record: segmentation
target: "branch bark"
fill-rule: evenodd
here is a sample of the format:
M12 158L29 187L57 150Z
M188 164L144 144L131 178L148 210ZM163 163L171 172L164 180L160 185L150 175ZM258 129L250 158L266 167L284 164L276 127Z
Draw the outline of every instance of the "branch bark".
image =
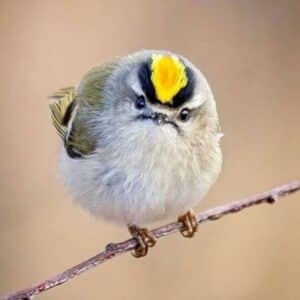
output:
M31 299L35 296L47 290L65 283L84 272L101 264L121 254L123 254L132 250L138 245L135 239L132 238L118 243L113 243L106 246L105 250L94 256L70 268L63 272L58 274L51 278L41 282L29 288L21 290L1 298L1 300L24 300ZM279 197L282 197L300 190L300 179L281 186L276 187L271 190L258 194L205 211L197 215L197 219L199 224L204 222L217 220L225 215L238 212L246 208L263 203L275 203ZM170 234L176 232L181 228L182 224L178 222L173 222L152 230L152 233L158 238L160 238Z

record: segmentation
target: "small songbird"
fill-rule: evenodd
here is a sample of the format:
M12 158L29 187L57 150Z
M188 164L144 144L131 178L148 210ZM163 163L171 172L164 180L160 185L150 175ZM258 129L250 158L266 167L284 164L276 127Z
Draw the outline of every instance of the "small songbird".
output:
M215 181L220 172L222 161L222 153L219 145L222 134L217 113L215 100L208 83L203 74L186 58L168 51L144 50L93 68L85 75L76 88L70 87L62 89L53 95L50 107L54 126L62 139L64 145L60 158L60 167L64 182L76 201L95 215L127 226L131 235L137 239L138 245L132 254L137 257L146 256L149 247L155 246L156 237L142 225L175 215L183 224L181 232L185 237L192 237L197 229L197 220L191 209L201 200Z

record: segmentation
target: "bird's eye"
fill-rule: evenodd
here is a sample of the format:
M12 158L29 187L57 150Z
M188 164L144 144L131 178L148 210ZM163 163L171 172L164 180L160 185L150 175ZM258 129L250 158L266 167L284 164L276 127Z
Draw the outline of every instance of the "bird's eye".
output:
M146 104L145 99L143 95L141 95L137 97L135 101L135 106L138 110L139 109L145 108Z
M190 118L190 110L186 108L185 108L183 109L182 109L179 115L180 120L184 122L188 121Z

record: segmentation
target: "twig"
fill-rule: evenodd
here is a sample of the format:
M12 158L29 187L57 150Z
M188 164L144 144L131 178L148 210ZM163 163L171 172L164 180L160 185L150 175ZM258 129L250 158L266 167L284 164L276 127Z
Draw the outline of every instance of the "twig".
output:
M30 288L24 289L3 297L2 300L27 300L49 289L67 282L74 277L105 262L110 259L119 255L133 250L138 245L135 239L132 238L125 241L117 243L109 244L104 251L75 266L70 268L65 271ZM211 209L197 215L198 223L203 223L207 221L213 221L218 219L225 215L238 212L246 208L263 203L272 203L276 202L278 198L300 190L300 179L275 188L269 191L251 196L228 204ZM181 228L182 224L178 222L173 222L155 229L151 231L158 239L169 234L176 232Z

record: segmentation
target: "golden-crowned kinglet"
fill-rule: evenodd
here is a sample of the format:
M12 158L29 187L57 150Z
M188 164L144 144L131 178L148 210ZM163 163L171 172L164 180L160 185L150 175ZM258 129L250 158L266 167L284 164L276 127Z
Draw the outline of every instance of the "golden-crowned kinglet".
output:
M167 217L180 215L179 220L183 222L182 234L187 237L192 237L198 227L195 216L190 209L198 203L215 181L221 169L222 155L219 143L221 135L215 100L205 77L192 63L185 58L167 51L146 51L138 52L97 67L92 68L83 78L76 88L71 87L59 90L53 97L53 101L50 105L53 122L64 143L64 148L61 154L60 164L65 184L71 192L75 200L92 213L108 220L128 225L129 231L138 241L138 246L133 254L138 257L146 255L148 247L155 245L155 237L145 228L137 227Z

